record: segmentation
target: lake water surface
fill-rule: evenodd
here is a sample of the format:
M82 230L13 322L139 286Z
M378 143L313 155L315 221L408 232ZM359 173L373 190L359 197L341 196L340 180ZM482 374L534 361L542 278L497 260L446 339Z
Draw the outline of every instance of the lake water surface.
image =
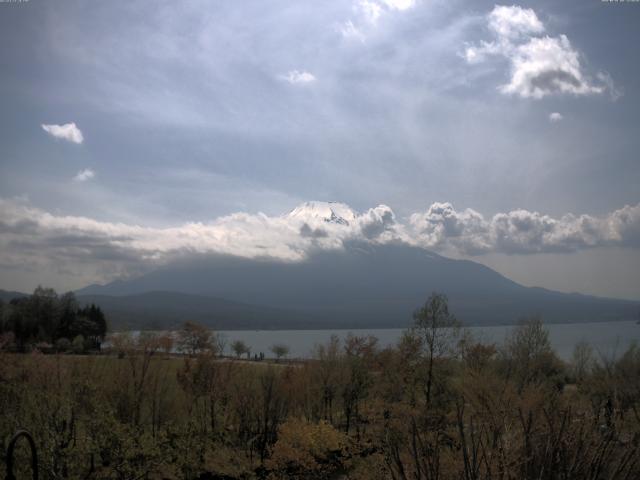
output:
M227 341L226 355L230 353L229 344L235 340L241 340L251 347L252 354L262 352L268 357L272 356L269 348L276 343L286 344L290 349L289 358L303 358L310 357L315 345L326 343L333 334L343 339L351 332L355 335L373 335L379 339L379 345L383 347L395 344L401 337L404 329L356 329L354 330L270 330L220 331ZM633 321L623 321L619 322L564 324L549 324L544 326L549 332L552 346L560 357L566 360L570 359L574 348L578 342L585 341L591 345L597 354L609 357L621 355L631 343L640 341L640 325ZM469 331L479 340L486 343L502 344L514 326L490 326L488 327L468 327Z

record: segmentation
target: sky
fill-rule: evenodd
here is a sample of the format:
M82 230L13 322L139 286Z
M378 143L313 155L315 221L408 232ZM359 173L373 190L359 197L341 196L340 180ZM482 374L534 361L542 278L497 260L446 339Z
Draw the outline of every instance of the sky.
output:
M373 242L403 242L453 257L478 261L525 285L640 300L640 65L637 54L640 3L581 0L522 2L515 4L453 0L197 1L122 1L100 2L31 0L0 3L0 288L27 291L42 283L63 290L134 276L187 252L219 252L300 262L313 248L342 248L344 240L358 238ZM331 215L346 222L324 222Z

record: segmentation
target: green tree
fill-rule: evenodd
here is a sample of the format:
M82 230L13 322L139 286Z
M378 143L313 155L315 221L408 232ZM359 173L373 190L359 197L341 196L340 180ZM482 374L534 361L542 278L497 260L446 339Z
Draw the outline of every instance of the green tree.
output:
M68 292L60 297L58 310L59 312L59 316L55 333L55 338L71 338L74 336L73 325L78 314L79 306L77 301L73 292Z

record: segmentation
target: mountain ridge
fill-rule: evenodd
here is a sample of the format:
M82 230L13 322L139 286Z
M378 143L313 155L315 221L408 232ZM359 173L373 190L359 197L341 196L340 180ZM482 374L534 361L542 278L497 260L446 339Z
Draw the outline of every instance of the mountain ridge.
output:
M201 256L168 265L134 279L117 281L101 286L89 286L77 291L78 295L99 294L116 297L155 291L168 291L203 297L212 297L255 307L280 311L288 320L278 324L296 326L312 324L327 328L404 327L410 325L412 313L434 290L448 295L452 311L465 323L477 325L511 324L526 316L539 315L548 323L618 320L636 318L639 302L557 292L537 287L525 287L481 264L467 260L450 259L423 249L402 244L377 245L358 242L346 245L343 250L315 251L306 261L286 262L268 259L251 259L226 255Z

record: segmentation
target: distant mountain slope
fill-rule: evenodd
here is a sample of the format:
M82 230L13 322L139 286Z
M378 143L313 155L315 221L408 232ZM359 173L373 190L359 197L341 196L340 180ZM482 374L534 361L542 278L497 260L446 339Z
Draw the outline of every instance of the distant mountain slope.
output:
M254 306L210 297L163 291L155 291L146 293L123 296L93 295L78 295L78 302L84 305L94 303L100 306L107 316L111 330L127 329L169 329L177 327L186 320L198 322L214 329L261 329L284 328L309 328L321 326L320 322L299 314L294 311L287 311L274 308Z
M15 298L20 298L28 296L29 294L24 293L15 291L12 291L0 290L0 300L7 302Z
M304 262L289 262L250 259L219 255L203 257L172 264L135 279L113 282L104 286L91 286L79 291L80 295L135 295L147 292L168 291L238 302L247 310L229 308L225 316L234 328L248 328L317 326L353 328L358 327L405 327L411 323L411 313L434 291L445 292L449 297L453 312L464 322L470 324L510 324L524 316L538 314L547 322L603 321L636 318L639 303L635 302L555 292L537 288L526 288L475 262L449 259L421 249L402 244L390 245L375 245L364 243L351 243L343 250L317 252ZM207 319L206 302L197 302L203 308L186 305L180 307L180 315L187 315L190 311ZM270 308L280 311L279 320L269 314ZM249 314L250 309L262 311L264 315ZM179 313L166 309L166 318Z

